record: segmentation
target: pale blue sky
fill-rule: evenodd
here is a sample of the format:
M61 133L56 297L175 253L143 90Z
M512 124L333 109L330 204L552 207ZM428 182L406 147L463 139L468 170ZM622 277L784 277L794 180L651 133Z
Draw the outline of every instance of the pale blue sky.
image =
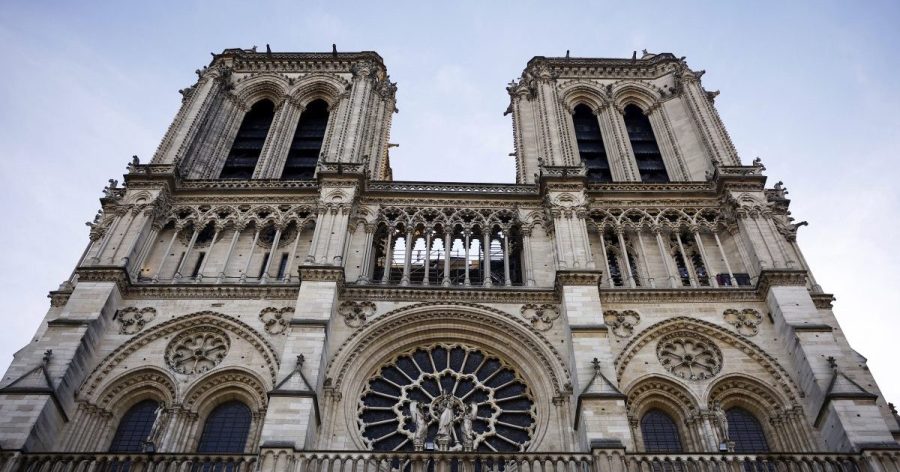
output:
M897 215L900 205L897 163L900 98L898 91L900 2L508 2L246 2L1 2L0 7L0 203L8 217L0 238L4 265L0 277L0 363L3 367L34 332L49 306L46 293L67 277L87 241L85 222L95 214L101 189L108 178L119 178L132 153L148 161L181 102L177 91L195 81L194 70L208 63L210 51L270 43L275 51L327 51L336 42L340 51L374 50L380 53L399 88L391 141L401 145L391 155L396 180L513 181L511 118L501 116L509 101L504 86L519 75L528 59L536 55L622 57L643 49L686 56L691 67L708 71L703 80L708 90L722 89L716 104L745 164L759 154L767 167L771 183L782 179L789 189L794 217L811 223L800 231L799 241L823 288L837 294L836 312L854 347L866 357L889 401L900 401L900 376L896 375L898 286Z

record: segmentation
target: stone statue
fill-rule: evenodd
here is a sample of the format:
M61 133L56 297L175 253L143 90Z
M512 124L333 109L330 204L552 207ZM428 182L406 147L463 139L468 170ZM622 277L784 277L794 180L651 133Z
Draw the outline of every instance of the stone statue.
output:
M452 425L454 421L454 416L453 407L450 402L446 402L442 411L439 417L437 436L450 437Z
M462 418L461 430L462 434L463 450L469 451L473 450L474 434L473 423L477 415L478 406L474 403L470 403L465 407L465 411Z
M710 407L715 419L718 434L720 441L727 443L730 440L729 435L729 428L727 416L724 410L719 402L713 402Z
M414 448L417 452L423 450L427 432L427 425L426 414L422 404L415 401L410 401L410 414L412 421L415 426L414 439Z
M160 401L157 408L154 413L154 422L148 435L145 441L145 445L152 445L155 450L156 442L158 441L164 422L167 410L164 402Z
M438 419L438 426L435 438L435 442L438 450L443 451L449 450L455 433L453 430L453 424L456 420L453 402L450 397L443 397L439 404L442 408L441 412Z

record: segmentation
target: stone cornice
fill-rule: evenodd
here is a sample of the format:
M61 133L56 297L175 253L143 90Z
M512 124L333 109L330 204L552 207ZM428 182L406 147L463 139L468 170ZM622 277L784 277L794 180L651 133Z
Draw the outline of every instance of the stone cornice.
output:
M328 265L301 265L299 268L301 283L306 282L335 282L339 284L343 284L345 279L343 267Z
M499 196L510 195L518 197L525 196L538 196L537 186L533 185L510 184L500 183L465 183L447 182L379 181L368 181L365 188L367 195L395 194L393 193L407 194L411 193L418 195L426 194L447 195Z
M557 270L554 285L558 291L563 286L598 286L600 279L602 275L602 271L598 270Z
M834 295L830 294L820 293L811 293L810 295L817 309L832 309L835 299Z
M121 294L125 294L132 283L129 276L123 267L119 266L84 266L76 269L76 274L78 282L115 282Z
M624 304L647 303L653 304L662 303L698 303L731 302L739 301L752 302L762 301L763 299L755 288L684 288L672 289L668 288L646 289L616 289L600 288L600 299L603 304L609 303Z
M760 272L758 286L757 284L759 294L764 297L768 294L770 288L776 286L805 286L807 282L806 270L788 269L766 269Z
M299 288L296 284L288 285L258 285L254 284L234 285L194 284L150 285L138 284L130 286L127 292L128 298L154 299L262 299L276 299L293 300L297 298Z
M341 298L347 300L418 301L456 301L477 302L510 303L516 304L525 303L558 303L557 293L553 290L521 287L503 288L459 287L425 286L409 287L411 286L357 285L349 284L344 289Z
M264 70L278 72L339 72L350 73L354 63L361 61L370 61L385 69L382 57L374 51L348 52L274 52L268 53L236 48L226 49L220 54L214 54L210 67L218 62L230 62L237 72L248 72Z
M277 191L291 191L306 190L312 193L317 192L319 187L317 182L313 180L290 180L268 179L229 180L213 179L181 180L177 187L179 191L206 191L229 190L262 191L270 192L274 190Z

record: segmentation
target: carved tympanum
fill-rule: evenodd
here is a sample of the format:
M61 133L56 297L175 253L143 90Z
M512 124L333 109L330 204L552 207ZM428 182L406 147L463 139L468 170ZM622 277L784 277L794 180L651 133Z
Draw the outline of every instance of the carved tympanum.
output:
M224 359L230 348L230 339L224 331L211 326L199 326L184 331L171 340L166 350L165 360L167 364L173 371L184 374L193 374L206 372L216 366Z
M734 326L737 332L745 336L755 336L758 332L758 327L762 320L762 316L756 309L742 309L744 310L730 309L725 310L723 314L724 320L728 323Z
M260 311L259 318L264 324L264 328L267 333L275 335L284 333L287 327L286 314L295 312L293 307L276 308L274 307L268 307Z
M524 304L520 311L523 317L531 322L535 329L542 331L546 331L552 328L553 321L560 317L559 309L555 305L549 304Z
M712 377L721 370L723 357L720 350L711 340L688 331L678 331L662 337L657 343L657 356L662 366L668 371L677 376L687 380L702 380Z
M636 326L640 320L640 316L636 311L630 310L619 311L613 310L607 310L603 312L604 321L610 330L618 337L628 337L632 335Z
M116 315L116 319L120 325L119 334L134 334L140 332L144 326L153 320L156 315L156 310L151 307L140 308L132 307L126 307L119 310Z
M376 310L376 306L374 303L367 301L358 302L354 301L343 301L338 308L338 312L342 315L347 326L355 328L361 326L370 316L374 314Z

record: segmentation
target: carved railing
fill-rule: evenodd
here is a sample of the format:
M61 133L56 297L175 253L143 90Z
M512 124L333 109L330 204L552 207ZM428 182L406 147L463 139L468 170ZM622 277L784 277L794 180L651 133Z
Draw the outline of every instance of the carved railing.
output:
M253 454L207 454L147 454L133 453L129 454L107 453L25 453L5 451L0 453L0 472L160 472L249 472L257 470L258 455Z
M812 453L740 454L659 454L627 453L619 449L596 449L591 453L482 453L448 452L392 453L334 451L296 451L292 449L263 448L258 455L137 454L87 453L40 453L0 452L0 472L71 472L82 471L105 472L233 472L266 471L319 472L895 472L900 471L900 449L874 450L851 454Z

